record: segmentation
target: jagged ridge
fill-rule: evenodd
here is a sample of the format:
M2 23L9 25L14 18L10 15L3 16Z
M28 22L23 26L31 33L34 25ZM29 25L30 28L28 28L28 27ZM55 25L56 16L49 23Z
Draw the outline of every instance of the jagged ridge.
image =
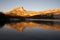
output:
M52 14L53 13L55 15L60 14L60 8L55 9L51 10L46 10L37 12L35 11L28 11L26 10L22 7L17 7L19 8L15 8L9 12L5 12L3 13L7 15L18 16L28 17L32 16L39 15Z

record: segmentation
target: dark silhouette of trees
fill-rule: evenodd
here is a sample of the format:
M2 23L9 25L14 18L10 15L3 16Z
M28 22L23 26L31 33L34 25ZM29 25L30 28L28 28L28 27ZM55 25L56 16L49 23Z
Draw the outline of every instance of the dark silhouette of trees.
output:
M28 18L39 19L54 19L54 16L53 18L54 14L52 13L48 13L44 15L37 15L29 17L25 17Z
M0 12L0 22L4 22L13 21L15 20L9 20L12 19L19 19L19 21L24 21L25 19L25 18L20 16L16 16L6 15L2 12Z

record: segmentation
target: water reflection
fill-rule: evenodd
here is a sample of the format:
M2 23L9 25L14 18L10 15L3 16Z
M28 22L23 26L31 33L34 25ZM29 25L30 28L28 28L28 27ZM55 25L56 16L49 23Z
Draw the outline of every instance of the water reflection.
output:
M5 22L0 22L0 28L2 28L5 24Z
M3 26L7 26L8 28L8 26L12 28L21 32L23 32L25 28L37 28L35 27L43 28L48 29L46 30L51 29L58 30L59 32L60 28L60 22L52 22L54 21L46 22L47 21L42 22L38 22L34 21L36 22L18 22L8 23Z

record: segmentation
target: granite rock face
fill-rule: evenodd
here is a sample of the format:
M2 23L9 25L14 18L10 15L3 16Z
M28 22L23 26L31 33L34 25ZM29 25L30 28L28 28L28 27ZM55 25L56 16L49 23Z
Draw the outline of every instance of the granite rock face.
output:
M8 12L2 12L6 15L16 16L29 17L40 15L41 17L39 18L46 17L51 17L51 16L55 18L60 18L60 8L58 8L51 10L47 9L49 10L40 11L36 12L38 11L33 11L29 10L31 11L25 10L22 6L20 7L15 8Z

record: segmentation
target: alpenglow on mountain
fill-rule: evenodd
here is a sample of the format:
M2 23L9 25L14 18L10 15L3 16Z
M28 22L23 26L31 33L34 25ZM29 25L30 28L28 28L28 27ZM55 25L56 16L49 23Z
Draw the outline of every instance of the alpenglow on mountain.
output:
M18 16L28 17L38 15L43 15L48 14L52 14L52 13L56 15L59 14L60 14L60 8L52 9L54 10L47 10L36 12L38 11L31 11L25 10L22 6L20 7L15 8L8 12L4 12L5 15Z

